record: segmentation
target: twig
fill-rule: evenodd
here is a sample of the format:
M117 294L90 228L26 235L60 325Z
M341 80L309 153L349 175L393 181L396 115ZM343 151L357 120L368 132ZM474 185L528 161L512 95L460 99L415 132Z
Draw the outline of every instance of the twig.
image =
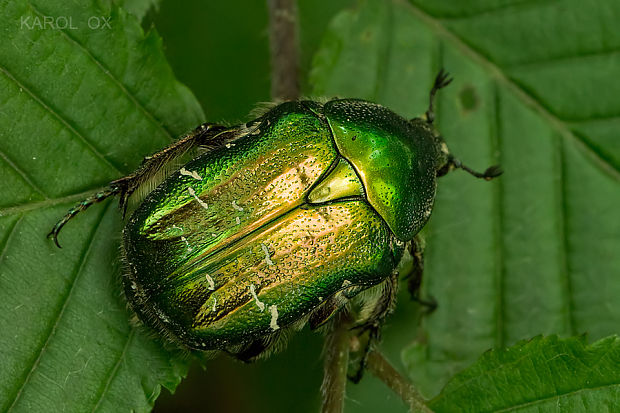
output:
M270 48L271 60L271 95L273 99L290 100L294 100L299 97L298 64L297 8L295 0L267 0L269 13Z
M344 398L346 389L350 341L350 325L348 321L348 315L342 313L334 323L333 330L326 336L324 351L324 376L321 388L322 400L321 413L342 413L344 406Z
M375 350L371 350L368 356L367 365L368 371L381 380L397 394L409 405L411 412L433 413L431 409L427 407L423 398L417 391L409 381L405 378L384 358L382 354Z

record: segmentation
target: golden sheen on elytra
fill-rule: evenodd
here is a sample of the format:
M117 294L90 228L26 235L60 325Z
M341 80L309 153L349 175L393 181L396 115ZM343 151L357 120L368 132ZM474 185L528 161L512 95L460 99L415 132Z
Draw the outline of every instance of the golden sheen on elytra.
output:
M425 130L378 105L356 100L336 100L323 105L314 102L291 102L275 107L249 127L246 136L208 152L185 165L151 193L134 212L124 230L123 245L126 260L132 264L128 276L136 287L127 292L137 311L189 347L201 349L224 349L248 343L292 325L325 303L327 299L347 288L350 296L384 281L398 265L406 242L410 240L425 222L435 191L435 172L437 155L434 138Z

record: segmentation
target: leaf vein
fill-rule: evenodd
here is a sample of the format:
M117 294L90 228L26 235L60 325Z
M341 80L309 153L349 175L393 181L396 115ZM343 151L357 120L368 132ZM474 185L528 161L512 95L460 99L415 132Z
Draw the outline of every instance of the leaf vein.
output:
M104 64L101 60L96 57L88 48L73 37L64 29L57 30L69 41L76 45L86 56L90 58L103 73L105 75L110 78L113 82L146 117L154 125L164 133L170 140L174 140L175 136L167 129L163 123L157 120L152 112L146 109L146 107L136 98L135 94L129 91L125 86ZM45 15L36 8L34 6L30 1L29 5L33 11L43 18Z
M521 408L547 402L556 398L560 399L561 398L569 397L574 395L578 395L586 391L592 391L601 390L618 386L620 386L620 383L609 383L611 384L602 385L594 387L587 387L574 390L565 393L557 394L551 396L545 397L538 399L529 401L514 405L498 410L494 410L494 412L503 412L514 411Z
M564 275L563 279L565 295L566 299L565 304L567 314L566 323L568 334L573 335L576 333L576 329L574 316L573 293L570 265L570 247L567 235L569 233L568 210L567 200L568 202L567 189L566 164L564 143L560 136L558 137L559 155L558 165L560 174L559 193L559 200L560 204L558 209L560 216L560 237L562 241L560 269Z
M544 59L538 59L529 61L525 61L512 64L507 68L511 70L520 69L559 63L568 63L578 61L583 59L587 59L603 57L611 55L620 55L620 48L613 48L611 49L587 51L572 55L564 55L554 56Z
M130 333L127 337L127 339L118 359L112 369L108 372L108 377L100 395L95 405L92 410L93 413L98 409L102 402L106 393L108 392L111 383L116 376L117 372L125 358L127 351L136 331L135 328L132 328Z
M478 380L482 377L486 377L491 375L493 373L499 371L503 369L510 368L514 365L518 364L526 359L531 358L531 354L525 354L507 363L501 364L489 369L482 371L476 375L468 377L467 379L463 381L453 388L450 389L450 393L454 394L460 390L460 389L468 386L472 383ZM449 394L446 392L442 392L432 400L434 404L439 400L443 399ZM481 361L485 356L485 355L481 356ZM499 352L496 350L490 350L492 351Z
M600 116L589 116L589 118L564 119L565 123L569 124L567 123L578 125L582 125L585 123L590 123L603 122L620 120L620 115L602 115Z
M83 252L75 272L72 277L71 286L67 293L50 329L48 329L47 338L39 350L38 354L31 367L28 373L22 382L20 387L16 393L7 411L7 413L12 411L21 397L24 391L31 379L34 372L38 367L43 356L47 350L52 338L55 334L56 330L73 295L75 287L79 278L82 273L84 266L91 251L92 246L92 242L107 210L108 206L106 204L97 222L89 236L86 242L87 247Z
M62 124L67 129L75 136L76 136L81 143L108 166L122 175L122 172L111 163L98 149L70 124L68 120L46 103L30 89L9 72L5 67L0 65L0 70L5 76L16 84L20 88L28 93L32 99L40 105L44 110L48 112Z
M11 240L13 236L16 231L17 226L20 224L24 216L22 215L15 221L11 228L8 232L8 234L4 241L4 244L2 248L2 252L0 254L0 264L1 264L5 257L5 255Z
M496 255L495 259L496 263L496 270L495 270L497 294L496 311L496 347L504 347L506 339L505 326L506 322L505 317L505 281L504 252L505 246L503 234L504 223L503 192L503 179L498 179L493 183L495 184L494 199L496 206L495 223ZM502 164L501 149L501 120L500 97L497 83L493 82L492 90L493 96L493 103L491 115L493 118L490 123L494 128L491 134L491 147L493 151L497 153L498 160L498 164Z
M18 214L44 208L51 207L62 204L72 202L77 202L85 199L91 195L106 188L105 186L82 192L69 195L59 198L49 198L43 201L35 202L30 202L0 209L0 216L9 216L14 214Z
M451 20L459 20L474 19L485 16L490 14L506 12L506 11L513 12L532 7L541 6L550 3L554 3L558 0L522 0L524 1L504 4L500 6L480 10L470 13L456 14L439 16L437 17L444 21ZM416 6L420 7L420 5L416 3Z
M46 199L50 198L43 192L43 190L38 187L29 176L14 163L4 152L0 151L0 156L10 168L14 170L34 191L38 193Z

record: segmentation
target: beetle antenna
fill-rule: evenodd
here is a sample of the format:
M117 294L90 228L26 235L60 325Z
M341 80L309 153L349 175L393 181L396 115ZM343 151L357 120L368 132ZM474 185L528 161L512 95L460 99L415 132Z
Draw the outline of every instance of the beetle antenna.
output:
M476 171L470 168L463 164L459 160L454 158L450 158L449 163L455 168L462 169L475 177L484 179L488 181L497 177L501 175L503 172L502 168L498 165L494 165L489 167L482 173Z
M434 122L435 116L433 109L434 102L436 93L441 89L447 86L452 82L453 78L449 77L449 73L442 68L437 75L435 79L434 84L430 92L429 102L429 106L426 112L426 117L427 123L431 124Z

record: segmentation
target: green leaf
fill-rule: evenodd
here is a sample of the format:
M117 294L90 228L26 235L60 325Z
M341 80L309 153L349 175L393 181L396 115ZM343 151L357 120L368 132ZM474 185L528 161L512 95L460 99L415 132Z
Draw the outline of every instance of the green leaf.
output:
M120 3L123 8L127 11L135 16L140 22L149 11L149 10L158 8L160 0L125 0Z
M428 404L436 412L473 412L508 411L531 412L550 411L589 412L612 411L617 407L620 388L620 371L617 367L620 362L620 338L613 336L587 346L583 338L559 339L555 336L545 338L537 337L529 341L523 341L509 348L487 352L474 364L451 379L441 393Z
M618 190L620 158L618 72L618 4L609 0L586 6L576 1L541 2L428 0L411 3L370 0L335 18L315 59L310 81L316 94L364 97L384 103L407 117L424 113L433 76L444 65L457 79L439 95L438 124L454 153L477 170L500 161L507 173L494 183L478 182L459 170L441 180L436 208L429 229L424 293L436 297L441 307L417 330L404 299L384 330L383 346L395 361L404 341L422 337L403 354L411 376L427 395L436 394L447 379L490 347L501 347L540 333L576 334L586 332L597 338L617 331L620 315ZM0 366L0 411L149 410L162 384L173 389L187 364L130 323L119 283L118 246L121 221L113 202L93 207L70 223L61 234L62 251L43 237L73 203L136 167L142 157L204 120L195 98L175 80L161 52L161 41L155 33L143 34L136 19L102 1L0 0L0 177ZM267 93L266 36L259 32L253 43L221 41L250 26L236 27L223 17L207 23L190 15L185 26L201 33L203 23L216 31L208 44L198 37L179 36L176 43L203 42L183 60L172 55L177 70L191 67L193 86L209 99L210 120L239 118L254 98ZM359 386L349 386L350 410L397 410L403 403L368 374ZM38 17L71 17L74 28L22 27L22 16ZM295 406L296 400L285 401L273 378L287 365L271 361L262 382L275 389L271 397L283 406ZM266 27L264 5L243 11L257 26ZM90 18L112 17L111 28L89 29ZM220 74L241 78L233 91ZM242 63L212 65L242 55ZM317 371L319 352L306 357ZM324 22L302 21L302 27L320 27ZM238 43L254 52L239 53ZM233 379L230 387L246 388Z
M616 30L620 3L608 0L587 5L575 0L539 2L477 0L473 2L417 0L410 3L365 1L358 8L335 17L315 58L311 80L317 94L359 97L377 101L410 118L425 112L432 79L442 66L454 75L454 83L439 93L436 122L453 153L469 166L480 171L499 162L506 173L492 183L477 180L458 170L440 179L435 208L428 229L423 293L437 298L439 308L424 320L422 329L408 331L410 338L420 337L402 355L413 382L428 396L436 395L447 379L489 348L500 348L539 334L573 335L587 333L595 339L617 332L620 321L620 213L620 142L617 138L620 115L619 53L620 33Z
M173 389L186 371L186 360L165 350L159 342L131 324L119 283L118 247L121 219L112 202L98 205L70 223L59 237L64 248L60 251L45 237L54 224L72 205L111 180L130 172L141 162L141 157L169 143L171 139L200 123L205 118L192 93L176 81L162 54L160 37L153 31L145 35L136 19L120 9L95 0L69 4L59 0L0 0L0 165L0 295L0 366L0 411L148 411L163 385Z

